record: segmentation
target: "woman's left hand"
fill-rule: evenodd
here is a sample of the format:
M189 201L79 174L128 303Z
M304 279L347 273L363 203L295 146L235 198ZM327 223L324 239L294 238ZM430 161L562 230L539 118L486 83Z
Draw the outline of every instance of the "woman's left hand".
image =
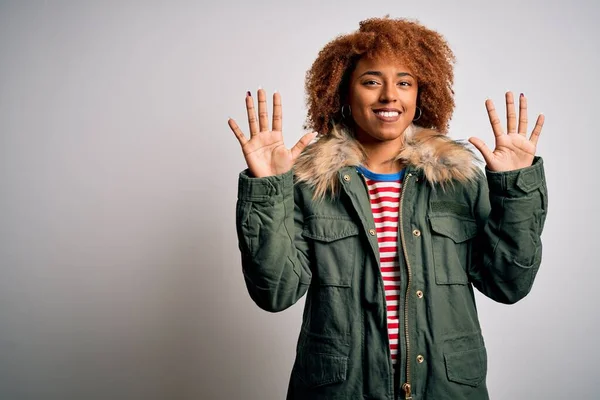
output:
M496 172L510 171L531 166L536 152L536 147L544 122L544 115L540 114L537 119L536 124L528 140L527 135L527 98L521 93L519 100L519 118L517 123L514 100L512 92L506 92L507 134L503 129L492 100L487 99L485 104L495 137L495 148L492 152L487 145L479 138L473 137L468 140L481 152L489 170Z

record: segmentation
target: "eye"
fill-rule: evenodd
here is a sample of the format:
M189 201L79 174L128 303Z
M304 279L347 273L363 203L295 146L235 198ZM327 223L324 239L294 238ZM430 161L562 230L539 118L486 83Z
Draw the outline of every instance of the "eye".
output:
M408 87L412 86L412 83L408 81L402 81L398 83L398 85Z
M370 86L376 85L379 83L375 80L368 80L363 82L363 85Z

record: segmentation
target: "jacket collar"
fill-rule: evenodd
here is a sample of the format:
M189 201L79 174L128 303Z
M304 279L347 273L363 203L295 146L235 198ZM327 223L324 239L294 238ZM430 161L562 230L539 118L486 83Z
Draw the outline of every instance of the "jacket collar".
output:
M436 131L412 125L404 132L405 138L405 145L394 158L403 162L409 171L423 177L432 185L437 184L443 187L455 181L463 183L473 181L481 172L479 166L480 162L466 143L455 141ZM343 177L339 171L346 167L354 167L363 164L365 158L365 154L360 144L347 129L341 125L337 125L328 136L321 138L306 148L297 160L294 167L294 171L298 182L304 182L314 188L315 198L321 198L328 194L337 194L339 190L339 177Z

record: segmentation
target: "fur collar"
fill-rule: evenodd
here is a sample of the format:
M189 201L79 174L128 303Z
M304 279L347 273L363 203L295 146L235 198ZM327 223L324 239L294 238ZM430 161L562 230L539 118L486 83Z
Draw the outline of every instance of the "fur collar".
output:
M474 180L480 172L478 165L479 161L471 149L466 144L455 141L435 131L412 125L405 131L405 146L394 159L400 160L406 165L422 172L430 183L442 186L456 181L464 183ZM306 148L296 161L294 168L297 181L306 183L314 189L315 198L322 198L327 194L336 194L338 189L338 170L344 167L361 165L365 158L365 153L360 144L344 126L337 125L327 137L321 138Z

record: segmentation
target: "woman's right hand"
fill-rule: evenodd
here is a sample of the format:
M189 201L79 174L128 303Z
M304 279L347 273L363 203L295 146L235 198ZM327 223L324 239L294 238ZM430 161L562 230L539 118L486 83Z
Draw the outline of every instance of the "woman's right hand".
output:
M269 123L267 109L266 95L264 89L259 89L257 94L258 100L258 125L253 99L249 91L246 97L246 104L250 133L250 140L246 137L234 120L230 118L228 124L240 143L249 170L253 177L264 177L283 174L289 171L304 148L316 137L317 133L307 133L290 149L286 148L283 140L282 129L282 115L281 96L276 91L273 96L273 109L272 130L269 130Z

